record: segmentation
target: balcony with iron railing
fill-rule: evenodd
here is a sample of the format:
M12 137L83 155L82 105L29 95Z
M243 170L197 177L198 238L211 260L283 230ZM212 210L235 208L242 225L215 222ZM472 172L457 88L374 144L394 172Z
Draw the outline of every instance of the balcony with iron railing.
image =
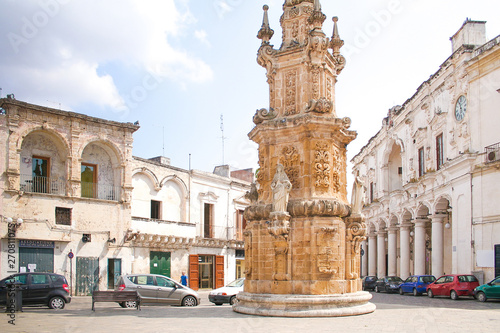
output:
M36 193L58 195L66 196L66 180L60 179L61 178L37 176L21 174L20 177L20 191L27 193ZM120 197L120 186L109 185L105 184L91 183L81 182L81 198L90 198L103 200L118 201Z
M40 193L60 195L65 195L66 189L66 181L58 178L45 177L41 176L25 175L21 174L20 177L20 190L27 193Z
M81 197L85 198L89 198L105 200L118 201L120 194L120 187L118 186L103 184L85 182L81 182Z

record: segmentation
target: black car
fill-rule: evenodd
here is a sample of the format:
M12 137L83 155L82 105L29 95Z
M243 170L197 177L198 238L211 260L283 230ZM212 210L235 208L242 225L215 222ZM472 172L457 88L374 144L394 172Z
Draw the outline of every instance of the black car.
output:
M22 305L45 305L53 309L63 309L66 303L71 303L71 297L69 294L69 287L66 278L62 275L51 273L41 273L29 272L27 273L20 273L12 275L0 280L0 305L6 305L8 288L9 282L20 283L20 289L22 292Z
M374 290L375 288L376 283L378 279L377 276L364 276L362 280L362 289L365 290Z
M391 292L398 292L399 290L400 285L404 282L400 277L394 276L388 276L377 280L375 287L375 291L378 293L382 291L384 291L388 293Z

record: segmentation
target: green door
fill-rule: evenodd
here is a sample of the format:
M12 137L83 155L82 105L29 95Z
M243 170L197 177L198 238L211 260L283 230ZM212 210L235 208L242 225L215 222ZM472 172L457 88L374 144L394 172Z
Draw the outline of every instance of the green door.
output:
M169 277L171 276L171 256L170 252L156 252L150 251L150 274L158 274L163 275Z
M94 290L98 290L99 272L99 265L98 258L90 257L76 257L76 295L81 296L90 296Z
M54 273L54 248L41 248L19 247L19 268L27 272L47 272Z
M113 259L109 258L108 261L108 289L111 290L115 288L119 278L121 274L121 259Z

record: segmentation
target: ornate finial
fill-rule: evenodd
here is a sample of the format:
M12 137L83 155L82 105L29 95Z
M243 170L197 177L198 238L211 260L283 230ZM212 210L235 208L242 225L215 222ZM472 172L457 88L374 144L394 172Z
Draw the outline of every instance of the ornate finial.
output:
M319 0L314 0L314 11L321 11L321 5Z
M329 47L333 50L333 54L335 55L339 55L340 53L340 48L344 45L344 41L340 39L340 35L339 37L337 22L338 22L338 17L334 16L333 19L334 24L333 33L330 43Z
M268 11L269 7L268 5L264 5L263 7L264 13L262 26L258 33L257 38L262 39L262 43L264 44L268 44L274 33L274 31L270 28L268 16Z
M321 29L322 25L326 18L326 15L323 14L321 10L321 5L319 0L314 0L314 8L312 13L308 20L310 24L314 24L314 28L318 28Z

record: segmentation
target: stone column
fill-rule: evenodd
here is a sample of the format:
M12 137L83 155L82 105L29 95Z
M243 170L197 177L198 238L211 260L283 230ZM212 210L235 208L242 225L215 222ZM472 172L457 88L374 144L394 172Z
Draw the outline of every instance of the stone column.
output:
M400 277L405 280L410 274L410 232L411 224L405 221L400 228Z
M364 252L364 254L361 258L361 274L362 276L366 276L369 275L368 266L368 259L367 242L366 240L362 242L362 248Z
M377 236L377 274L378 278L386 276L386 253L385 238L387 234L385 230L379 230Z
M426 252L425 246L426 224L428 220L427 218L417 218L415 221L415 238L414 242L415 246L414 253L414 275L420 275L425 274L425 250Z
M368 240L368 256L369 264L368 275L375 276L377 275L377 261L376 263L377 255L377 239L376 234L370 234Z
M432 222L432 274L437 277L443 275L443 257L444 253L443 248L443 221L447 214L436 214L431 216Z
M396 276L397 274L397 229L396 227L392 227L388 229L388 275L392 276Z

